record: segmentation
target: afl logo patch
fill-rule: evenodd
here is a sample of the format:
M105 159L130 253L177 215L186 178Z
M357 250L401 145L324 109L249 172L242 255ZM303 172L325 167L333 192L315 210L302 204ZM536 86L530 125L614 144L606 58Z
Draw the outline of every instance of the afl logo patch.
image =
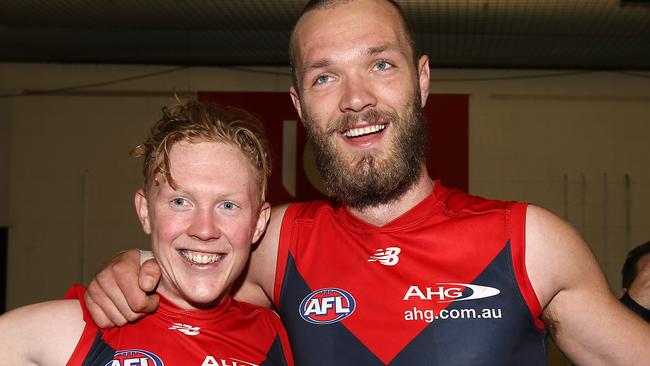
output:
M354 311L356 306L355 300L351 294L344 290L336 288L327 288L313 291L303 299L300 305L299 312L301 317L306 321L313 324L329 324L336 323L351 315Z
M116 351L114 355L114 359L105 364L105 366L164 366L163 361L156 355L150 352L143 350L123 350L121 351Z

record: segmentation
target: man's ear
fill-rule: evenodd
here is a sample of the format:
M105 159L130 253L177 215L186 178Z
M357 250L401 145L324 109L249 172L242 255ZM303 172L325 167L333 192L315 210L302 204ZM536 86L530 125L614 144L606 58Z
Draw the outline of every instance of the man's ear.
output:
M260 210L257 221L253 237L252 243L257 242L266 229L270 217L271 207L268 202L264 202Z
M427 54L420 57L418 64L418 79L420 90L420 94L422 107L426 106L426 102L429 94L430 79L430 75L429 60Z
M135 208L139 218L144 231L147 234L151 234L151 226L149 216L147 203L147 199L143 189L139 189L135 194Z
M299 95L294 86L290 86L290 94L294 107L296 110L302 122L302 114Z

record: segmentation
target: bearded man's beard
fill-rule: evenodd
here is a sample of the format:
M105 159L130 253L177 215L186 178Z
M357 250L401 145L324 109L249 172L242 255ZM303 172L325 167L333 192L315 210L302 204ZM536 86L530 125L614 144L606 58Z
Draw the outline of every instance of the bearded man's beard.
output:
M347 113L335 121L329 123L325 131L319 129L316 123L308 113L303 113L304 123L308 137L312 144L321 178L328 193L332 199L351 208L360 209L393 202L413 186L424 172L422 168L426 155L427 133L427 125L419 98L415 96L405 109L406 113L403 119L395 113L373 109L360 113ZM353 157L352 163L347 162L337 148L334 136L339 132L353 127L360 120L366 121L372 125L387 122L392 130L393 141L389 151L384 151L385 158L373 156L372 152L361 153Z

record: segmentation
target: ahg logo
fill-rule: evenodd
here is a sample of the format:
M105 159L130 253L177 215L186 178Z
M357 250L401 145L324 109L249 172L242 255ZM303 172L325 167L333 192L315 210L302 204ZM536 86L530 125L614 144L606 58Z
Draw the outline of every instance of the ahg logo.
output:
M398 247L389 247L384 249L377 249L374 255L373 254L367 262L373 262L377 261L383 265L392 266L396 265L399 261L399 254L401 253L401 249Z
M212 356L206 356L201 366L257 366L259 365L245 361L232 358L226 359L219 359Z
M436 300L442 303L456 301L464 301L485 298L495 296L499 294L501 290L491 287L470 284L456 283L436 283L437 287L428 287L410 286L403 298L403 300L417 299L424 300ZM468 293L464 294L464 290L469 289Z

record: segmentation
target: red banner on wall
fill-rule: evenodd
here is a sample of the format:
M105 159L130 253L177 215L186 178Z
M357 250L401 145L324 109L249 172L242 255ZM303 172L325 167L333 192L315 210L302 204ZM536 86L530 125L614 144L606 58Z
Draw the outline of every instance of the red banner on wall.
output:
M324 198L326 196L319 190L320 181L314 165L311 149L306 143L304 129L292 104L288 92L198 92L199 100L212 101L222 105L235 106L246 110L255 115L264 123L267 136L270 142L272 153L273 170L269 183L269 201L272 205L294 201L304 201ZM428 121L430 134L427 167L432 178L441 180L447 186L461 189L467 192L468 184L468 95L443 95L431 94L423 111Z

